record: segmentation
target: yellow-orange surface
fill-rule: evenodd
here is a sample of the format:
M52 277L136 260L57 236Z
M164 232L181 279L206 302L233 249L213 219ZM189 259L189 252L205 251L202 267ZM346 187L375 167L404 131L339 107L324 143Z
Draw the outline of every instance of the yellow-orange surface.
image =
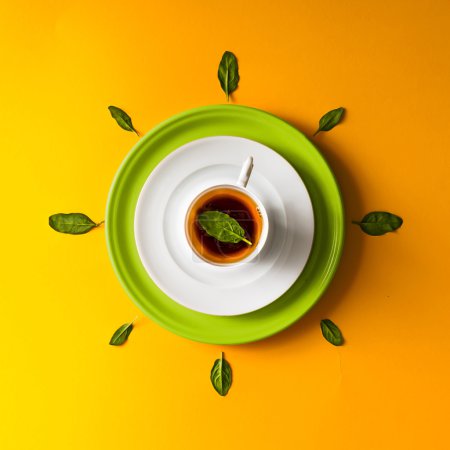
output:
M334 449L339 450L448 449L449 363L449 304L450 89L450 3L446 0L422 1L331 0L218 2L212 1L17 1L0 3L0 91L2 234L0 384L0 450L73 450ZM120 163L138 137L119 129L106 110L111 103L127 110L142 133L173 114L197 106L225 102L215 74L224 49L237 53L242 80L232 102L268 110L290 121L310 136L323 112L344 105L348 111L344 124L314 139L335 172L343 192L347 223L371 210L384 209L401 215L406 222L398 233L376 238L363 235L358 228L348 225L343 261L326 295L308 315L285 332L259 343L224 348L234 371L234 382L227 398L218 397L209 382L209 369L224 347L191 342L167 332L143 316L125 294L115 276L107 256L103 228L77 238L55 233L47 225L49 213L83 211L96 220L103 219L109 186ZM332 347L322 338L318 322L327 316L340 326L348 342L341 348ZM107 344L114 329L138 314L136 326L127 345L116 349Z

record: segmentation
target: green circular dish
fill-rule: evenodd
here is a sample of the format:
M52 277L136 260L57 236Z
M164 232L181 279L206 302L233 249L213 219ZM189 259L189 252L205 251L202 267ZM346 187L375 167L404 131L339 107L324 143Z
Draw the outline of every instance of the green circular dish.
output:
M291 125L275 116L260 110L243 106L217 105L197 108L176 115L158 125L141 139L125 158L115 177L108 197L106 215L106 238L109 255L118 278L131 299L152 319L163 327L181 336L201 342L219 344L239 344L263 339L284 329L300 318L316 303L331 281L339 262L344 240L343 206L339 190L333 174L322 156L309 140ZM298 279L287 292L274 302L260 310L240 316L213 316L193 311L178 304L162 292L148 275L139 258L134 235L134 214L140 192L149 175L159 162L177 148L191 141L206 137L220 135L244 137L261 143L277 151L297 170L308 190L313 205L315 220L315 233L313 246L306 266Z

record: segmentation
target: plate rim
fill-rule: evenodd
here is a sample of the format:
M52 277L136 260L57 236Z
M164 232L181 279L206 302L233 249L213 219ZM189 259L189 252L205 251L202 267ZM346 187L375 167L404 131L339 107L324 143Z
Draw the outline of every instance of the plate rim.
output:
M344 217L344 207L342 195L334 173L323 155L309 139L300 131L287 121L269 112L253 107L241 105L218 104L197 107L180 112L164 120L148 131L142 138L137 141L125 156L114 175L107 197L105 216L105 236L108 255L116 275L123 289L136 306L161 327L175 334L194 341L211 344L230 345L243 344L265 339L286 329L302 317L318 302L329 286L337 270L343 251L346 227ZM258 334L239 338L229 337L223 339L206 336L199 337L176 327L160 318L158 314L151 314L142 302L136 299L132 288L120 270L119 263L115 258L115 251L112 238L112 230L111 219L113 215L113 201L120 181L127 167L136 155L141 147L164 129L185 118L206 112L222 112L226 111L229 113L234 110L238 112L267 116L280 126L306 140L315 152L315 156L328 170L336 194L337 208L335 215L338 219L334 225L336 236L330 251L333 257L328 260L331 264L326 267L326 275L321 284L319 291L314 298L299 315L292 316L281 324L262 330ZM231 316L231 319L259 313L255 312L239 316ZM191 312L208 317L216 317L201 313ZM269 306L277 304L280 298ZM312 199L314 211L315 206ZM308 190L308 183L305 184ZM315 243L313 242L313 252ZM292 164L288 158L287 161Z

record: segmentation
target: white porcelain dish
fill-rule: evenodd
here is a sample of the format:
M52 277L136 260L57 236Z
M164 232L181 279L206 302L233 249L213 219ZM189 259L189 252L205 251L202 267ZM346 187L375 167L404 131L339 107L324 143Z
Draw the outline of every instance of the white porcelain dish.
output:
M136 243L141 260L149 275L162 291L178 303L193 310L207 314L226 316L245 314L264 307L280 297L296 280L305 266L311 249L314 235L314 218L312 206L308 193L300 177L288 162L277 153L264 145L248 139L230 136L215 136L192 141L171 153L151 173L141 191L136 208L134 226ZM250 155L254 157L254 167L247 189L263 203L269 218L270 232L263 250L250 262L228 267L215 266L203 261L194 254L187 241L184 230L185 216L191 202L199 193L214 185L235 183L241 169L242 162Z

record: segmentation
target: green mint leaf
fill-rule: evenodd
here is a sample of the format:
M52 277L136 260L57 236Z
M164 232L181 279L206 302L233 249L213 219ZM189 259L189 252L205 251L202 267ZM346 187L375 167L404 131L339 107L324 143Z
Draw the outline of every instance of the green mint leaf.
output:
M62 233L71 234L75 235L84 234L97 227L101 225L104 222L96 223L84 214L80 213L71 213L67 214L61 213L50 215L49 220L49 224L51 228L58 232Z
M369 235L374 236L379 236L396 230L402 226L403 222L402 218L392 213L379 211L374 211L376 212L371 212L364 216L361 221L353 221L353 223L359 225L364 232Z
M133 325L134 321L133 322L124 324L117 329L110 340L109 345L118 346L123 345L127 340L130 334L133 329Z
M115 106L109 106L108 108L110 112L112 117L116 120L117 124L123 129L127 131L134 132L139 136L140 136L139 132L135 129L132 123L132 119L130 117L126 112L119 108Z
M253 245L249 240L245 238L245 231L234 218L231 217L227 214L217 211L207 211L198 215L197 219L199 224L206 232L209 235L221 242L232 243L238 243L243 241L249 245Z
M342 107L335 109L328 112L320 119L319 123L319 127L314 134L314 136L321 131L328 131L335 127L338 123L339 124L345 111L346 110Z
M238 69L238 65L236 57L232 52L225 51L220 62L218 70L218 76L222 90L224 91L226 95L227 101L229 101L229 95L233 93L237 89L240 78Z
M224 358L223 351L220 359L215 360L211 371L210 378L212 384L215 390L222 396L226 396L231 386L232 382L232 371L231 367L228 362Z
M344 340L341 332L337 326L329 319L325 319L320 322L322 333L325 339L332 344L336 346L341 346Z

